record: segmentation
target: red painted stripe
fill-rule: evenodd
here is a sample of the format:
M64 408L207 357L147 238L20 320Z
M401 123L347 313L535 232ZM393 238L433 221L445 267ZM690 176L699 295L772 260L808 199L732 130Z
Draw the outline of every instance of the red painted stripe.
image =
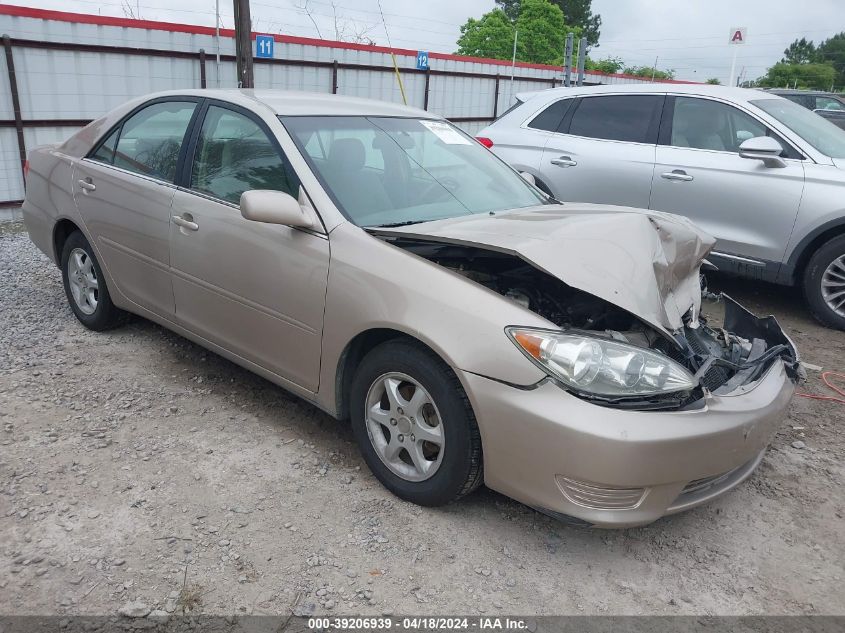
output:
M0 15L4 15L85 24L177 32L212 36L216 33L213 27L157 21L105 16L41 9L5 4L0 4ZM281 43L305 45L401 55L416 57L417 50L386 47L278 34L273 34L274 40ZM471 57L452 54L431 52L429 57L435 59L506 66L511 66L511 62L505 60ZM516 62L517 67L561 72L561 68L556 66L523 62ZM611 74L587 70L586 74L591 75L641 80L644 78L622 74ZM234 29L220 29L220 36L234 38ZM656 80L662 83L690 84L695 82L676 80ZM252 33L253 40L257 33Z

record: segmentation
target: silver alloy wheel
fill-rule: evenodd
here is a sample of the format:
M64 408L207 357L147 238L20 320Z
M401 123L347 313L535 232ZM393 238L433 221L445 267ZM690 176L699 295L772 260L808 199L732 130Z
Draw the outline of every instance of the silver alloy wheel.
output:
M417 482L427 480L435 474L440 466L444 454L445 436L441 417L430 395L415 379L403 373L391 372L379 376L371 385L367 394L364 413L368 436L379 458L392 472L407 481Z
M825 302L834 312L840 316L845 317L845 254L832 261L823 274L821 282L821 288L822 296Z
M75 248L71 251L68 261L68 268L67 273L69 285L73 299L80 311L87 315L93 314L97 308L98 300L98 280L92 258L82 248Z

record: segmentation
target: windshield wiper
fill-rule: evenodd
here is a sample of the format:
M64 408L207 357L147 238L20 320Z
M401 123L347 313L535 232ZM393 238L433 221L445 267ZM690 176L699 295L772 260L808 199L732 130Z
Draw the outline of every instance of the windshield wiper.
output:
M429 221L430 220L408 220L410 221L405 221L378 225L374 225L368 228L392 228L411 225L415 224L422 223Z

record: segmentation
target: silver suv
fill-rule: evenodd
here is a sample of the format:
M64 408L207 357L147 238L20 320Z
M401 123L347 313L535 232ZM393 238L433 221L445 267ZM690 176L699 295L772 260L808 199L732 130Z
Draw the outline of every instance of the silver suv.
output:
M479 140L516 169L533 175L539 187L559 200L635 206L685 215L718 239L709 259L722 271L786 285L801 284L813 315L829 326L845 330L845 132L809 110L783 98L759 91L700 85L646 85L561 88L519 95L517 104L479 134Z

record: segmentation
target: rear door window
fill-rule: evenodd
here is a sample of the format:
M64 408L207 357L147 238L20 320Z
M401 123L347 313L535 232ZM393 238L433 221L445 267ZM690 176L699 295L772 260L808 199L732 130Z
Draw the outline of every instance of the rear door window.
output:
M135 113L122 124L111 164L130 171L170 182L174 181L178 158L189 123L197 104L193 102L168 101L153 104ZM112 139L108 139L105 145Z
M660 113L664 97L656 95L614 95L582 98L572 114L568 134L592 138L639 143L656 143Z

